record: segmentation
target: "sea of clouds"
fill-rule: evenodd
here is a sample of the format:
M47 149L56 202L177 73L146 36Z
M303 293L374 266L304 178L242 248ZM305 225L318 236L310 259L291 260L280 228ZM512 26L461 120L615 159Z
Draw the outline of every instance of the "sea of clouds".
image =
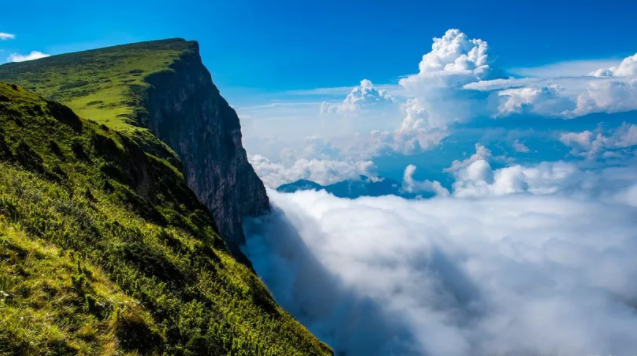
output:
M246 223L247 244L246 251L257 271L281 305L319 337L333 347L337 355L633 355L637 346L637 169L627 167L585 171L567 162L545 162L528 166L517 165L493 170L487 161L479 157L454 163L453 173L456 178L452 191L429 200L407 200L393 196L341 200L324 192L309 191L286 194L268 190L275 211L269 216Z

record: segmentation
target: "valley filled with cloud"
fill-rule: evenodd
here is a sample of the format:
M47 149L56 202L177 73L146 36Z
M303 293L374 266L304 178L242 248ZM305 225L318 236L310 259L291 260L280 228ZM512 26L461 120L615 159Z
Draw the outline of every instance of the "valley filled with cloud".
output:
M459 30L449 30L435 40L418 65L418 72L397 78L395 83L377 84L366 78L351 88L326 88L294 93L257 114L247 107L238 110L248 115L244 130L252 165L270 188L305 178L323 185L364 176L400 180L402 193L416 195L415 200L394 196L339 198L324 191L299 191L292 193L268 192L275 209L273 215L249 221L245 226L247 238L246 253L278 302L341 355L629 355L637 349L637 268L632 259L637 253L637 170L637 55L621 59L573 60L535 68L501 69L486 40L473 39Z
M273 215L247 223L248 242L246 250L257 271L281 304L340 354L355 355L447 355L548 354L576 355L599 354L628 355L637 347L634 331L637 326L637 269L633 261L637 250L636 228L637 200L636 170L603 171L597 174L580 171L566 164L542 164L532 167L515 166L493 171L485 160L477 160L462 170L451 197L439 197L427 200L408 200L393 196L351 199L337 198L324 192L308 191L286 194L268 191L276 210Z

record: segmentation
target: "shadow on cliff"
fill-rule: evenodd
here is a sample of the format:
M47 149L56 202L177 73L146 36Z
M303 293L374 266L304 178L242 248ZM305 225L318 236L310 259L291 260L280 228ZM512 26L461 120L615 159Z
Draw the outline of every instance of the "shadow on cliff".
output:
M398 354L402 355L419 354L409 327L398 318L389 314L375 301L344 285L338 276L327 270L307 246L285 212L274 205L271 214L257 218L247 219L244 224L244 230L247 240L244 250L259 275L273 294L277 302L318 337L332 347L337 355L375 355ZM304 225L304 228L320 229L320 227Z

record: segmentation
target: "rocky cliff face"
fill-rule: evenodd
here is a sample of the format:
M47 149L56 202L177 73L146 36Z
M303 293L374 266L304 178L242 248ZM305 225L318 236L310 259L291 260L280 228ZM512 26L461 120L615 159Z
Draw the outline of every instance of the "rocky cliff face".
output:
M242 146L242 140L240 122L235 110L231 108L212 81L210 74L202 63L196 42L190 42L192 50L183 53L177 61L171 65L171 70L151 75L145 80L153 86L145 92L144 105L147 111L142 119L151 130L177 153L183 162L184 174L188 184L211 211L222 235L226 239L228 246L235 255L243 258L238 246L245 241L242 229L242 217L260 215L269 212L269 203L263 183L248 162L246 152Z

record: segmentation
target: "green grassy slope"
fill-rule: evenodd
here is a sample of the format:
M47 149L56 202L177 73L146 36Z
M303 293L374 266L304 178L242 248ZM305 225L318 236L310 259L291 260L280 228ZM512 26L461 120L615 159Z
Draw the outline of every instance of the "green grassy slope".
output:
M181 174L174 165L143 150L138 141L107 126L80 118L68 108L21 88L0 83L0 355L57 355L61 354L106 355L166 354L177 355L310 355L331 354L330 350L277 306L264 286L252 272L229 255L210 214L186 185Z
M169 66L182 55L190 51L196 51L197 44L179 39L170 39L159 41L145 42L61 55L54 56L38 60L19 63L11 63L0 66L0 81L17 84L37 93L48 99L60 102L70 107L81 117L86 118L119 130L129 130L136 125L136 110L141 110L140 93L149 86L144 80L147 76L165 70L170 70Z

